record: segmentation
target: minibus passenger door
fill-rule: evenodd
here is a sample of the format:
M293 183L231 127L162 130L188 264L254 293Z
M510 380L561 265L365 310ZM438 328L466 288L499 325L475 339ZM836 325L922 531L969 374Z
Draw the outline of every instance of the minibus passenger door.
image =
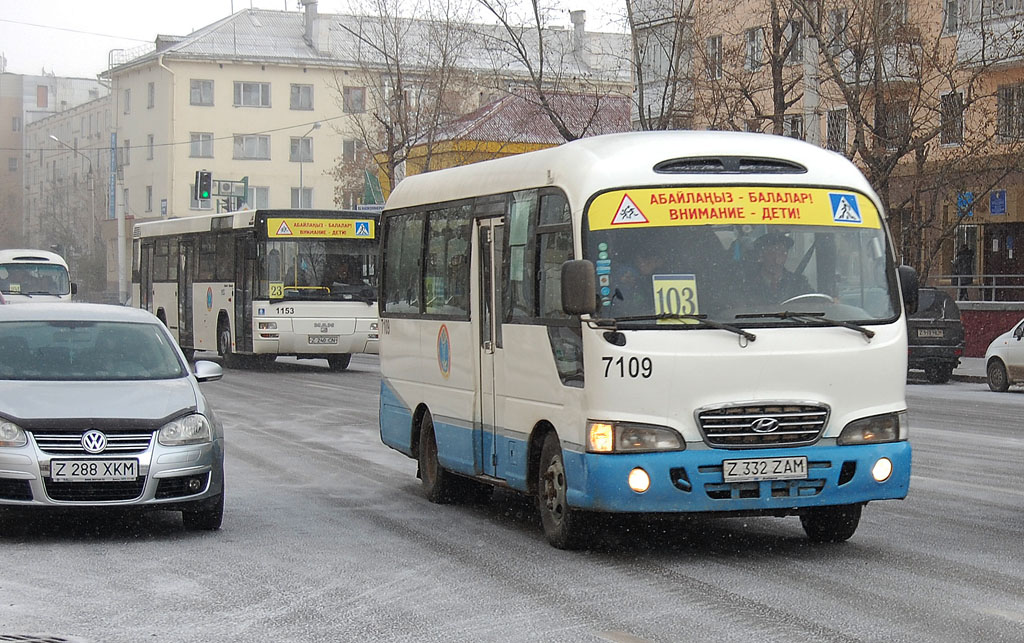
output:
M480 392L480 422L474 446L477 473L495 476L496 466L496 441L498 437L496 403L498 398L495 382L495 361L500 358L501 344L500 334L501 306L501 277L504 218L478 219L477 239L479 254L479 280L478 301L480 377L477 388Z
M178 281L178 343L183 348L194 348L193 291L193 270L194 258L193 245L189 239L179 243L179 264L177 277Z

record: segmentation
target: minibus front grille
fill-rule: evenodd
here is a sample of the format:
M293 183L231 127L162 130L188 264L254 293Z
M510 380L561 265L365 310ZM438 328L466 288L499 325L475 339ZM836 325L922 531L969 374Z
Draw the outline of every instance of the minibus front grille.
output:
M829 410L826 406L807 404L781 403L775 404L741 405L702 409L697 412L697 420L705 441L709 446L725 448L756 448L792 446L812 443L818 439L827 424Z

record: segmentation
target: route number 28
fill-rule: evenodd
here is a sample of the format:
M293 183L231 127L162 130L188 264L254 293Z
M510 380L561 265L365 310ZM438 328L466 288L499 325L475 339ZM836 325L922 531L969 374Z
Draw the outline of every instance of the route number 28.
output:
M646 379L651 377L653 370L653 363L651 357L629 357L628 359L621 357L616 358L608 356L602 358L605 364L604 376L605 378L617 376L621 378L629 377L632 378L642 378Z

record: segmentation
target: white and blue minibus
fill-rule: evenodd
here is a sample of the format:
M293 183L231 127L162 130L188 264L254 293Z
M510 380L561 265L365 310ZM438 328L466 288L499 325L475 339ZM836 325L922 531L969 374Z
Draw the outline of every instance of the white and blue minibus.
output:
M381 216L380 432L383 443L415 459L427 498L444 503L502 487L535 496L545 534L556 548L585 546L594 513L798 516L812 541L843 541L853 536L865 504L908 494L911 460L905 397L907 346L905 314L916 306L917 274L897 262L879 199L862 174L845 157L795 139L750 133L669 131L617 134L579 140L551 149L408 177L391 194Z
M77 291L76 284L71 281L68 265L61 255L50 251L34 249L1 249L0 254L0 299L5 303L39 303L70 302Z

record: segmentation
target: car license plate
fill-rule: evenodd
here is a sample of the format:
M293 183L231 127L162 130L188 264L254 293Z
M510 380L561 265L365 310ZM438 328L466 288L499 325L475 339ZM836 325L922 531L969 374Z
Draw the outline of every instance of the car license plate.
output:
M723 461L723 482L733 482L770 480L807 479L807 456L788 457L727 460Z
M138 460L52 460L50 464L51 470L51 479L56 482L101 482L134 481L139 475L139 467Z
M308 344L313 345L318 345L329 344L334 345L338 344L338 335L310 335L308 338Z
M920 338L944 338L944 329L934 329L922 328L917 330L917 336Z

